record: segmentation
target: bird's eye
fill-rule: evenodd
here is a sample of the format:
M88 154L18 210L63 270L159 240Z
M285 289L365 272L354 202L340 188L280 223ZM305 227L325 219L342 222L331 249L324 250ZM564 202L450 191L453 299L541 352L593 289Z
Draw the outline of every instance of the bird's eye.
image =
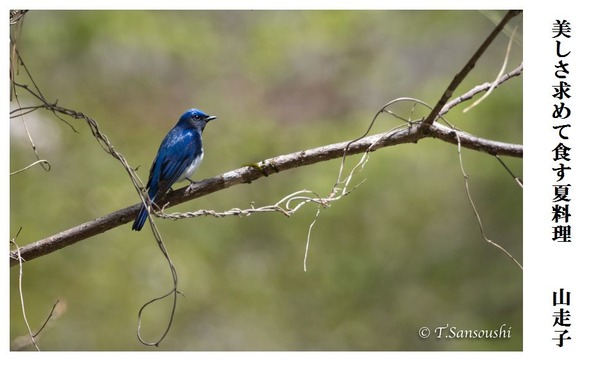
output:
M201 119L201 116L198 114L194 114L192 118L197 121Z

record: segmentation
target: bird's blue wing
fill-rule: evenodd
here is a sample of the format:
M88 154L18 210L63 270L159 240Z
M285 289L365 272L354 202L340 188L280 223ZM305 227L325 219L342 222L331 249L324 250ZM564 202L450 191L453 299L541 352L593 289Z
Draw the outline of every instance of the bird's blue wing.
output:
M200 136L197 131L188 129L183 130L175 128L164 139L160 147L150 172L151 172L148 184L148 191L149 195L152 200L162 196L182 175L185 171L200 154L202 150L202 146Z

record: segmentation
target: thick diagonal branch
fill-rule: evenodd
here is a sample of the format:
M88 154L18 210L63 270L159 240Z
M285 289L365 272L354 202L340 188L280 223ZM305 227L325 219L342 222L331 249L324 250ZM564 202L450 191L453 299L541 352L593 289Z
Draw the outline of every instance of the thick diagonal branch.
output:
M420 123L416 122L407 128L370 136L354 141L347 141L270 158L196 183L168 194L162 202L170 207L197 198L243 183L250 183L258 179L283 171L343 157L344 153L352 155L400 144L414 143L423 138L436 138L456 144L456 130L437 123L431 125L431 132L427 135L417 132ZM139 210L140 204L136 204L82 224L57 234L19 248L19 253L23 261L28 261L50 253L132 221ZM509 156L523 158L523 149L522 145L504 143L480 138L464 132L459 132L462 147L476 150L498 156ZM17 250L10 253L10 266L18 264Z

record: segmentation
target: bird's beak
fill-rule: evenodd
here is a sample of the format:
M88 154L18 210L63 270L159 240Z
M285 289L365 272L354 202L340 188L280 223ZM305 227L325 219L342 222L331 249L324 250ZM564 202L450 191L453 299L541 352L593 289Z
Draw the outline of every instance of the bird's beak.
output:
M218 116L211 116L207 117L205 121L207 122L211 121L218 118L216 117Z

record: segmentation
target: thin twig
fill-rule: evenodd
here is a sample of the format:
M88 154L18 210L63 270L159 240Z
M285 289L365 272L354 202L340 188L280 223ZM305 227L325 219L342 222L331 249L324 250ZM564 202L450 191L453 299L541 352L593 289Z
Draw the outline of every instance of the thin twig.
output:
M514 17L521 13L521 10L510 10L494 29L469 60L461 70L453 79L442 95L433 109L425 120L421 124L418 129L418 132L427 134L431 131L430 127L439 117L442 109L446 103L453 95L455 90L475 66L477 61L487 49L495 38L503 29L506 24Z
M308 252L310 245L310 240L312 233L313 228L317 221L320 213L321 208L317 208L316 214L314 219L312 223L309 226L309 227L306 240L304 257L303 262L304 272L308 271L307 270L307 266Z
M59 300L56 300L45 320L37 332L34 334L29 333L26 335L19 336L13 339L11 343L11 350L23 350L32 346L39 352L39 340L43 332L49 328L64 312L66 307L65 303Z
M41 165L48 168L43 168L48 171L50 170L50 163L46 160L37 160L27 166L16 171L10 173L10 176L23 172L38 164L42 164Z
M520 269L523 270L523 266L503 247L487 237L484 230L482 221L478 211L472 198L469 187L469 178L465 171L462 159L460 134L456 133L458 151L459 163L464 180L466 193L472 209L476 217L478 224L480 232L484 240L493 246L499 249L515 262Z
M489 82L478 86L474 87L466 93L448 102L442 109L439 114L440 117L442 117L449 111L453 108L462 103L471 99L482 92L489 91L492 87L496 87L502 84L512 78L519 76L523 73L523 62L518 67L496 80L497 81L496 86Z
M153 220L151 214L149 214L149 218L150 224L155 240L168 263L172 278L173 288L165 295L152 299L144 304L140 309L138 315L138 322L137 337L140 342L145 345L158 347L160 342L166 337L173 323L177 304L178 288L178 279L175 266L168 252L165 244L156 225ZM142 314L146 307L155 302L166 298L173 293L173 300L169 317L168 323L160 337L155 341L149 342L144 340L141 335L142 319Z
M50 322L57 306L60 302L60 300L57 300L52 307L46 319L40 328L33 336L33 338L37 338Z
M20 301L21 305L21 309L24 321L32 344L38 352L40 351L32 331L28 320L25 306L25 302L23 290L23 263L22 259L20 255L20 248L16 243L15 239L11 240L11 244L16 247L17 258L19 259L19 274L18 285Z
M504 163L500 157L496 156L495 155L496 158L500 163L507 171L515 181L522 189L523 187L523 181L512 172L508 166Z
M498 74L491 86L484 95L479 98L469 106L463 109L463 114L467 112L474 107L475 107L489 96L499 83L499 81L504 73L506 69L510 55L513 39L514 41L514 35L519 28L515 27L511 35L508 43L504 61Z

